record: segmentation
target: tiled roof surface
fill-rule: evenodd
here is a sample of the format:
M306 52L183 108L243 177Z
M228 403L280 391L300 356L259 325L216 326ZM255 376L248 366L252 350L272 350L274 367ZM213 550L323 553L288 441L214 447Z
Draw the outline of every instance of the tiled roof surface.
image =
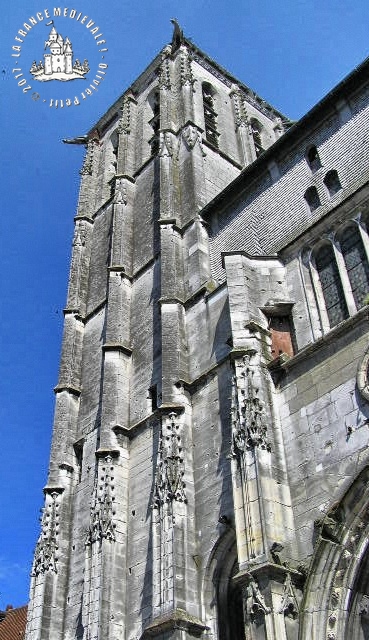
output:
M23 640L25 636L26 621L27 615L27 604L26 606L6 610L4 619L0 623L0 640Z

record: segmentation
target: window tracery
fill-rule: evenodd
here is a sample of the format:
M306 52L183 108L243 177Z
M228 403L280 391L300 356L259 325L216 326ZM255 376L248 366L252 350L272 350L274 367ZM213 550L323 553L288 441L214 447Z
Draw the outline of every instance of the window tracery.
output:
M356 312L366 304L366 299L369 293L369 266L368 257L369 247L368 236L366 232L357 221L350 221L333 237L313 247L311 254L311 271L313 283L319 308L321 312L323 329L332 328Z

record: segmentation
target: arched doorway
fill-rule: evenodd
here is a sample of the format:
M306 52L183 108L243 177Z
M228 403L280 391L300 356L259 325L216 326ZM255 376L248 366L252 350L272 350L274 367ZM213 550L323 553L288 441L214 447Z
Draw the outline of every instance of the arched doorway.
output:
M207 623L212 631L213 637L217 640L245 640L242 595L240 586L233 578L238 572L238 565L236 541L234 532L231 528L221 537L215 546L208 565L205 578L205 596L207 612Z
M302 619L299 640L369 640L369 467L366 467L354 481L338 504L334 505L319 525L319 536L309 571L302 610Z

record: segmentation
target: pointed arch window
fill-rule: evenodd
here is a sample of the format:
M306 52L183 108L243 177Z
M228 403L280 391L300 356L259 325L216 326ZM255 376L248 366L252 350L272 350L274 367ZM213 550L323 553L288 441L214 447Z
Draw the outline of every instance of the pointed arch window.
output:
M351 288L357 310L363 306L364 298L369 294L369 266L365 250L358 226L355 224L350 224L342 233L339 238L340 247L344 260Z
M212 144L213 146L218 147L219 143L218 139L219 135L217 128L217 119L218 115L215 108L215 99L214 101L215 92L212 86L208 83L202 83L202 91L204 115L205 131L206 140Z
M306 154L306 160L312 173L315 173L322 166L317 148L315 145L312 145L307 149Z
M330 327L333 327L349 317L349 315L338 268L332 244L327 242L315 251L314 257L315 261L315 266L319 279L323 296Z

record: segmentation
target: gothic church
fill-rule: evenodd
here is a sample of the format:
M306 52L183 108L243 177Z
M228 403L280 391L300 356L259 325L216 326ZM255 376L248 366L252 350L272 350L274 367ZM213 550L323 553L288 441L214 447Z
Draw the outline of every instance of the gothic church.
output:
M176 23L172 40L84 137L66 141L86 145L75 228L50 463L41 528L33 562L26 640L186 640L363 640L369 637L369 324L369 61L365 61L297 123L292 123L185 38Z

